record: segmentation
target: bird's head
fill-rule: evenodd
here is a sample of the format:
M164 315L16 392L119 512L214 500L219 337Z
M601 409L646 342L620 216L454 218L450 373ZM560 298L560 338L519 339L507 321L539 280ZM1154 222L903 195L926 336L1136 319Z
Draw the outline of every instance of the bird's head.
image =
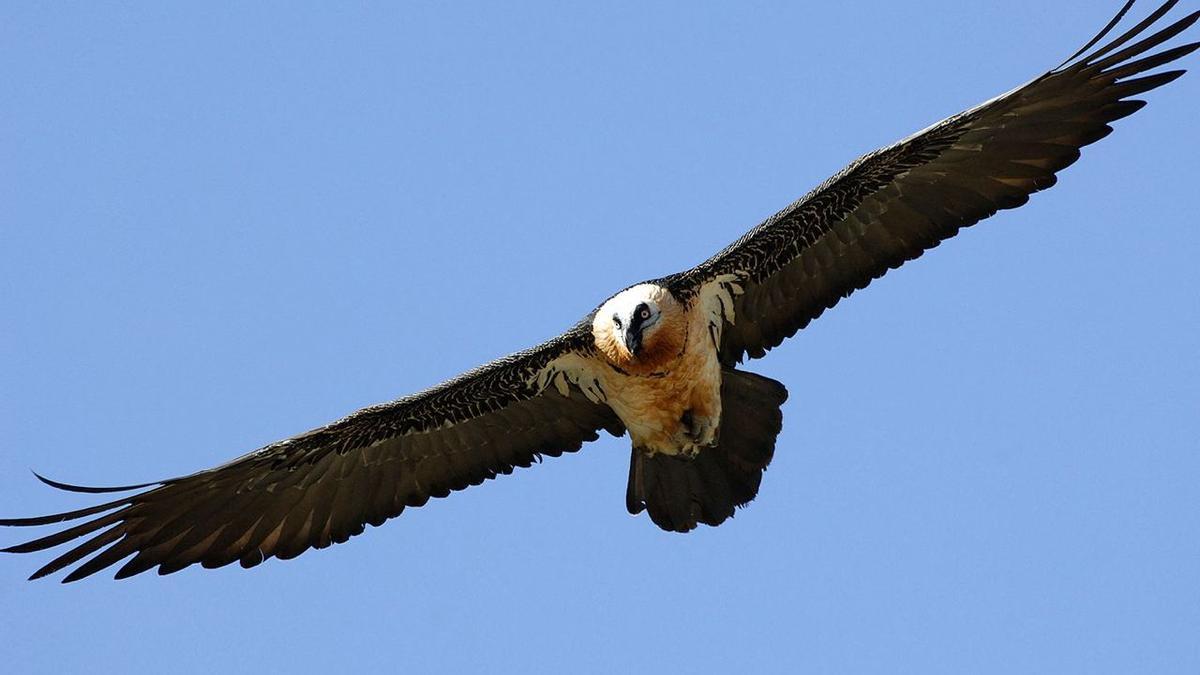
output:
M593 333L597 346L614 365L624 368L639 364L652 367L661 364L663 360L677 354L682 349L683 317L682 308L666 289L653 284L641 284L619 293L601 306L593 321Z

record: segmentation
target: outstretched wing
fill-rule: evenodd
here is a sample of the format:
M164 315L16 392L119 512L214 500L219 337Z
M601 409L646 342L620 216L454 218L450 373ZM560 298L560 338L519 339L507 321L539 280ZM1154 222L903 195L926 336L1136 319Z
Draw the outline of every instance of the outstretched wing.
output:
M1170 0L1123 35L1081 57L1110 32L1133 4L1130 0L1108 26L1081 50L1056 69L1016 89L937 124L895 144L865 155L701 265L667 280L672 290L681 298L707 294L720 300L726 317L720 345L722 362L727 365L764 355L850 293L996 211L1023 205L1032 193L1055 185L1056 173L1079 159L1079 149L1111 133L1110 123L1138 111L1145 103L1131 98L1179 78L1183 70L1141 75L1194 51L1198 42L1142 56L1191 26L1200 12L1194 13L1148 36L1143 34L1177 3Z
M213 569L237 561L251 568L272 556L284 559L341 542L410 508L540 460L541 455L555 456L579 449L583 442L596 439L601 428L619 436L624 430L591 374L587 335L577 328L562 337L488 365L419 394L355 412L340 421L270 445L214 469L150 484L117 488L84 488L42 479L53 486L72 491L96 493L151 488L143 492L84 509L42 517L0 520L0 525L17 526L45 525L87 518L83 523L3 551L20 553L38 551L86 538L32 575L37 579L96 554L65 577L64 582L80 579L134 555L116 574L119 579L157 567L161 575L198 563Z

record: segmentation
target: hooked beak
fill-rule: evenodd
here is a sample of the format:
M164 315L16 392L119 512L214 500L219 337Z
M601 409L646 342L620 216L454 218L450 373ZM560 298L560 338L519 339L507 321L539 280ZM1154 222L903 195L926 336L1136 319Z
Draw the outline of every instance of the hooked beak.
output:
M630 354L637 356L641 348L641 329L636 327L631 327L624 334L624 343Z

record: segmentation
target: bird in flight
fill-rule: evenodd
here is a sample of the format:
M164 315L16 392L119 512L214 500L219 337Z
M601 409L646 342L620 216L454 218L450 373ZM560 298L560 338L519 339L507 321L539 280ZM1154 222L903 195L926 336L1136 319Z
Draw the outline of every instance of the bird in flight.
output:
M1158 49L1197 21L1198 11L1162 27L1160 21L1178 2L1170 0L1131 28L1104 43L1134 4L1129 0L1103 30L1062 65L1010 91L860 158L693 269L625 288L560 336L411 396L363 409L318 429L276 442L215 468L147 484L116 487L82 487L39 478L55 488L82 493L133 493L87 508L39 517L0 520L4 527L78 523L3 551L20 554L74 544L31 576L35 580L81 562L62 581L76 581L129 558L115 575L120 579L155 568L164 575L198 563L210 569L238 561L244 568L339 543L416 506L552 456L577 450L604 431L619 437L628 431L632 448L625 505L631 514L645 512L661 529L684 533L702 524L717 526L756 497L782 425L783 384L737 367L747 358L759 358L854 291L1000 209L1016 208L1056 182L1056 173L1078 160L1081 148L1110 134L1110 124L1144 107L1135 97L1177 79L1184 71L1149 72L1200 48L1200 43Z

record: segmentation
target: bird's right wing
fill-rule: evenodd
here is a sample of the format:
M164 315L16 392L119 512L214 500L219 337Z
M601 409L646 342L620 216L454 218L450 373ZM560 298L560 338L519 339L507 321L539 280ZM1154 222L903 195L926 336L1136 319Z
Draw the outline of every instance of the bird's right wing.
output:
M96 554L65 577L64 582L83 578L132 555L116 575L119 579L157 567L161 575L198 563L210 568L238 561L246 568L273 556L284 559L341 542L410 508L540 460L543 455L555 456L578 449L602 428L617 436L625 432L591 371L590 334L578 328L536 348L502 359L419 394L360 410L334 423L270 445L214 469L148 484L121 488L87 488L41 479L51 485L69 491L95 493L150 489L93 507L41 517L0 520L0 526L35 526L91 518L38 539L2 550L17 553L39 551L86 538L33 574L37 579Z

